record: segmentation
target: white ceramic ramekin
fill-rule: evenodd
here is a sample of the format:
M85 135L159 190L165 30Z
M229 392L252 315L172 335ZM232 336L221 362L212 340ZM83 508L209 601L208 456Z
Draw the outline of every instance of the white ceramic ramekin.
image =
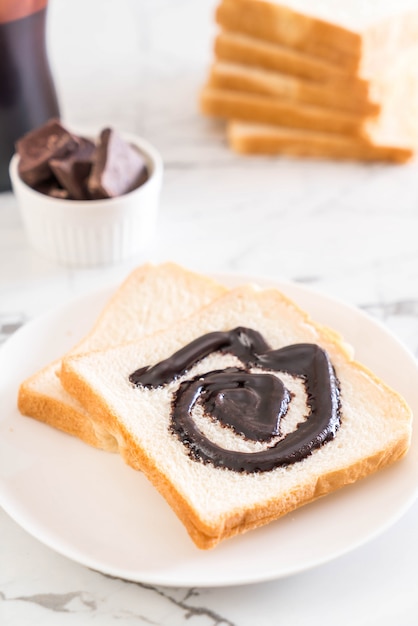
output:
M18 156L14 155L10 164L10 174L13 190L17 198L25 230L29 241L36 250L49 258L65 265L84 267L109 264L136 257L145 259L151 248L155 235L163 171L162 158L156 149L146 141L134 135L121 133L121 136L139 149L146 159L150 176L143 185L131 192L116 198L86 201L64 200L51 197L34 190L21 180L18 174Z

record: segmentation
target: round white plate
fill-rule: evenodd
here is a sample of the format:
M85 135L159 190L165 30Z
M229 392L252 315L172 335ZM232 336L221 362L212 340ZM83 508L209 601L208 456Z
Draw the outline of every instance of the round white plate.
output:
M363 544L395 522L415 500L418 487L418 440L415 432L410 453L401 462L373 476L304 507L265 527L226 541L211 551L201 551L195 548L183 527L165 502L141 474L126 466L119 456L93 449L78 440L19 414L16 407L17 387L23 379L67 350L88 330L110 294L109 289L76 300L29 323L8 340L0 351L0 503L13 519L36 538L58 552L79 563L107 574L139 582L172 586L222 586L259 582L293 574L333 559ZM318 320L337 329L355 346L357 357L403 394L414 410L418 411L418 368L412 356L386 329L358 310L306 288L293 284L275 283ZM222 277L230 285L246 282L247 277Z

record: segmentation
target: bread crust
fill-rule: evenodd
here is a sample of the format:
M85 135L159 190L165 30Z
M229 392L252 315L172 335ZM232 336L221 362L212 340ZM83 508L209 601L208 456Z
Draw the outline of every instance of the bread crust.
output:
M405 400L365 367L354 360L351 349L335 331L313 322L307 314L277 290L256 291L248 286L235 289L184 322L177 323L170 330L157 334L143 342L105 353L64 358L61 379L68 392L79 399L91 414L95 415L118 442L121 455L132 468L142 470L167 501L184 525L195 544L202 549L212 548L222 540L266 524L304 505L367 476L399 460L407 451L410 444L412 413ZM315 451L307 458L287 468L275 468L268 476L249 474L237 475L229 470L215 468L190 459L182 443L165 432L168 416L146 404L151 396L142 396L138 418L142 426L132 427L130 409L119 403L123 397L127 405L137 392L124 380L136 361L140 367L154 354L157 362L162 355L167 356L190 339L220 326L226 327L240 319L246 324L252 319L257 329L266 334L272 348L281 347L279 337L292 337L296 342L313 339L329 353L341 384L342 425L334 440ZM195 496L198 489L205 489L205 498L212 498L207 510ZM157 446L152 438L155 421L163 423ZM106 363L121 363L114 378L106 368ZM355 439L366 427L372 429L364 442ZM145 432L140 430L150 428L151 443L145 444ZM227 503L218 504L217 498L225 491ZM384 433L381 440L374 441L378 432ZM236 497L238 484L243 493ZM259 486L266 483L267 493ZM113 396L112 384L117 386ZM172 469L168 472L166 462Z
M399 53L417 40L418 30L418 10L403 11L390 17L380 19L357 31L348 27L344 27L332 22L332 15L328 21L314 16L315 6L306 14L292 9L284 3L279 4L262 0L222 0L216 11L216 21L223 28L231 31L243 33L264 40L284 45L336 65L348 73L359 76L369 76L379 71Z
M200 93L200 109L203 114L220 118L274 124L286 127L320 131L360 137L364 134L364 124L367 119L363 115L339 111L332 108L309 105L277 98L272 98L257 94L226 89L217 89L207 86Z
M342 69L328 62L283 45L249 36L241 33L222 29L214 39L214 53L216 60L227 61L284 73L293 76L313 81L320 84L332 86L343 91L347 90L358 97L367 99L370 95L368 78L359 77L355 75L349 74Z
M328 158L369 162L382 161L393 163L404 163L412 159L415 153L412 147L382 142L373 144L361 139L340 135L276 127L268 124L251 124L230 119L227 123L227 140L231 149L240 154L249 155L283 155L299 157Z
M295 11L284 5L278 5L273 3L250 0L223 0L218 7L216 13L216 20L220 26L232 30L237 30L259 38L289 46L344 67L354 71L358 66L362 51L362 38L358 33L352 32L337 25Z
M332 85L315 84L311 81L275 72L250 68L237 64L216 61L211 68L208 82L208 86L215 89L221 89L253 93L265 96L287 100L291 102L316 106L322 106L365 116L376 116L380 111L382 106L365 98L360 98L355 93L348 97L346 90L338 90Z
M49 377L56 376L58 386L58 371L61 367L61 361L59 360L35 374L20 385L18 395L18 408L21 414L35 419L75 437L92 446L110 452L117 452L118 445L115 439L94 419L88 413L81 404L69 397L58 397L42 390L38 391L40 379L45 375Z
M226 288L209 278L184 269L174 263L167 262L159 265L145 264L135 269L113 294L90 332L73 347L69 354L76 354L92 350L105 349L136 338L169 325L179 317L185 316L223 294ZM86 411L80 403L65 392L61 385L59 378L62 360L58 359L31 376L20 385L17 402L19 411L24 415L38 420L78 438L90 445L108 451L118 451L118 444L114 437L108 433L101 423ZM156 308L156 301L162 309L158 312Z

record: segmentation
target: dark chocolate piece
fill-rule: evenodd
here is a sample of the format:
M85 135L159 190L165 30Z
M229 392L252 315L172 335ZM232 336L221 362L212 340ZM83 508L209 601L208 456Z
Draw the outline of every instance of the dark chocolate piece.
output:
M38 184L33 188L38 192L48 196L60 199L69 199L69 195L68 191L62 188L54 177L51 178Z
M334 438L340 424L339 384L333 367L326 352L316 344L296 344L272 351L259 332L241 327L228 332L211 332L197 339L155 366L142 368L130 375L129 379L133 384L147 388L156 388L169 383L185 373L199 361L212 352L231 353L240 358L243 368L228 368L223 371L212 371L181 382L173 398L171 420L171 429L187 447L192 458L238 472L262 472L301 461L326 442ZM291 396L280 382L273 382L271 372L284 372L300 378L305 386L309 413L305 421L300 423L295 430L264 450L252 453L227 450L210 441L197 427L193 420L192 413L194 406L199 405L207 415L249 439L267 441L279 433L281 419L286 414ZM253 366L268 373L253 373L249 371Z
M55 188L51 188L48 194L51 198L52 197L59 199L66 200L70 199L70 196L68 190L57 187L53 187Z
M78 138L65 129L58 120L54 119L49 121L44 125L28 133L16 142L16 150L20 157L18 169L20 176L24 182L33 187L51 177L51 170L49 164L50 159L55 158L61 158L66 156L75 150L79 144Z
M92 198L97 199L102 199L120 196L137 188L147 180L148 174L145 159L139 151L120 137L116 132L108 128L101 132L99 144L98 144L92 169L88 182L88 188Z
M63 188L68 191L68 197L75 200L86 200L90 199L90 195L88 191L87 180L90 174L92 168L94 152L96 148L95 144L91 141L84 138L80 138L80 143L76 150L63 158L57 159L51 159L49 163L51 170Z

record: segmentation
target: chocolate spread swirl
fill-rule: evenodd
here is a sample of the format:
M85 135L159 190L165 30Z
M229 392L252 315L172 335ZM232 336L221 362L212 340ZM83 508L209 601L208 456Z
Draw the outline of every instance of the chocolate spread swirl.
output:
M188 448L190 455L195 459L238 472L263 472L300 461L310 455L312 451L334 438L340 424L339 384L333 367L326 352L316 344L305 343L290 345L273 351L259 332L248 328L239 327L227 332L212 332L198 338L155 366L141 368L130 375L129 379L134 385L149 388L157 388L169 383L184 375L198 362L213 352L234 354L242 362L242 367L229 367L223 370L209 372L181 382L173 398L171 420L171 428ZM209 440L197 427L192 416L193 408L198 404L203 408L204 412L246 439L265 442L280 434L280 423L291 401L290 394L278 377L271 372L283 372L299 378L304 382L309 410L306 420L298 424L296 429L265 449L255 452L244 452L227 450ZM257 373L252 373L250 368L257 368Z

